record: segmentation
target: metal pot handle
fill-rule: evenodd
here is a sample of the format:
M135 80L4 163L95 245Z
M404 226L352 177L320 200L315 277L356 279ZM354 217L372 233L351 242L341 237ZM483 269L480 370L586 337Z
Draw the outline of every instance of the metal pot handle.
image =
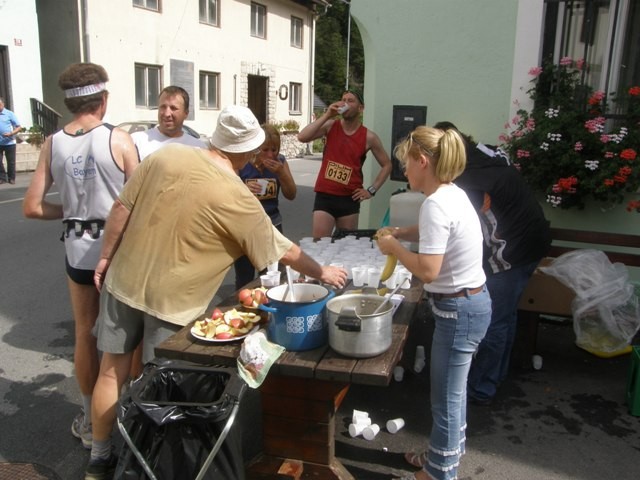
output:
M361 321L359 318L347 317L340 317L336 320L335 324L340 330L354 332L361 332Z
M335 322L335 324L340 330L354 332L361 332L361 318L357 314L355 306L346 306L341 309L338 319Z

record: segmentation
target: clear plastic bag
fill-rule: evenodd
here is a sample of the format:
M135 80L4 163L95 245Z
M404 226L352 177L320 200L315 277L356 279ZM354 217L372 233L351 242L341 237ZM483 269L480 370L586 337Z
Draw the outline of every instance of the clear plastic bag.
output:
M573 322L577 345L593 353L610 353L619 351L627 347L640 327L640 311L638 299L633 285L629 280L627 267L620 263L612 264L604 252L599 250L579 249L564 254L553 260L551 264L540 268L541 271L556 278L562 283L574 291L576 295L572 303Z

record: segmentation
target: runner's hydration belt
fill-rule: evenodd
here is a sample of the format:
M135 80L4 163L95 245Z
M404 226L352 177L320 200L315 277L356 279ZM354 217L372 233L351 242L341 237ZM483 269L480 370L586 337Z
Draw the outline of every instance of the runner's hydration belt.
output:
M60 240L64 242L64 239L69 237L70 232L74 232L77 237L81 237L85 232L90 233L93 239L98 239L104 229L105 221L103 220L75 220L64 220L63 223L65 227Z

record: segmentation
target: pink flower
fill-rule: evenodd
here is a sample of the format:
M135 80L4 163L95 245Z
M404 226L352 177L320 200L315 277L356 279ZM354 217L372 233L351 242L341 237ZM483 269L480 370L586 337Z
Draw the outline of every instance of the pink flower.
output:
M516 115L511 121L513 125L517 125L518 124L520 120L520 116L518 115Z
M535 67L533 67L529 70L528 74L535 77L538 76L543 70L543 68L539 66Z
M574 151L578 152L582 150L583 148L583 144L580 142L576 142L576 144L574 146Z
M532 118L528 118L525 124L526 128L527 128L532 131L535 130L535 120Z
M608 143L610 139L609 135L604 134L600 136L600 141L603 143Z
M614 158L614 156L615 156L613 152L607 151L606 153L605 151L604 157L607 158Z
M562 57L559 62L560 66L571 66L573 63L573 61L571 57Z
M585 62L586 61L582 58L577 60L576 61L575 66L578 70L582 70L584 66Z
M602 91L595 91L588 100L588 104L594 106L592 105L597 105L601 102L604 97L604 92Z

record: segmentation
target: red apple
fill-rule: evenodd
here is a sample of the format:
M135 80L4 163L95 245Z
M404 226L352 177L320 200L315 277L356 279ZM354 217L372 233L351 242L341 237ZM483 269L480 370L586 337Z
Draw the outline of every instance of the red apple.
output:
M222 333L217 333L215 336L216 339L220 339L222 340L229 339L234 337L234 334L231 332L220 332Z
M251 305L252 299L252 291L249 289L245 288L245 289L240 290L238 294L238 299L243 305L248 306L246 305Z
M268 303L268 299L265 292L263 290L259 289L255 289L253 293L253 297L256 303L259 304L263 304Z
M229 325L235 329L245 328L245 321L240 318L233 318L229 321Z
M212 318L213 320L217 320L223 317L224 315L222 311L218 308L215 308L212 313L211 319Z

